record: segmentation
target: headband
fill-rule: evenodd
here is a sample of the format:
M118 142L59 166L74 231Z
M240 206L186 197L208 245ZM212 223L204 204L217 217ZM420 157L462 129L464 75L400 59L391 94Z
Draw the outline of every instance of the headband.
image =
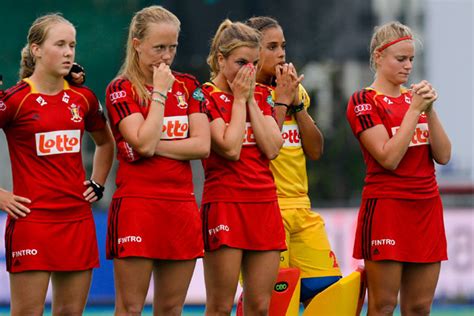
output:
M376 50L379 52L381 52L387 48L401 41L406 40L412 40L412 37L410 36L406 36L399 38L387 43Z

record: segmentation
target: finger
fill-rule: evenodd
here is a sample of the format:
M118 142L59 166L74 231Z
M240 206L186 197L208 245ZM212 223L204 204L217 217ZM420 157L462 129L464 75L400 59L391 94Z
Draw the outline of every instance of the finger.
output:
M89 187L83 192L83 196L85 197L88 196L92 191L93 193L93 189L90 187Z
M11 214L12 214L16 216L16 218L21 217L25 217L28 215L24 212L23 212L19 209L13 205L11 205L6 208L10 215Z
M18 219L18 217L14 211L13 213L10 209L6 208L3 210L13 218L16 219Z
M298 84L300 84L304 79L304 74L303 74L299 76L297 80Z
M95 192L93 192L91 193L85 197L85 200L89 202L93 202L93 201L97 200L97 196L96 196Z
M25 215L26 217L26 214L31 213L31 210L22 204L17 202L13 202L12 205L18 210L23 213L25 213Z
M13 195L13 199L18 202L25 203L31 203L31 200L27 198L20 196Z

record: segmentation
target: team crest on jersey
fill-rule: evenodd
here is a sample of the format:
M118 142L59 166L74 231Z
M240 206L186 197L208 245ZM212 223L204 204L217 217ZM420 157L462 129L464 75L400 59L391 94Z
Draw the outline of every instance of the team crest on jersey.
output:
M192 95L195 100L199 101L203 101L205 99L204 96L204 95L201 88L197 88L193 93L193 95Z
M411 104L411 98L409 96L405 95L404 99L405 97L405 101L407 104Z
M185 96L182 92L178 91L175 96L176 96L178 102L177 105L180 109L186 109L188 106Z
M5 111L6 109L6 104L2 101L0 101L0 111Z
M36 98L36 101L41 105L39 106L43 106L47 104L47 102L41 97L43 96L38 96L38 98Z
M79 113L80 106L78 106L74 104L67 108L70 110L72 116L71 119L72 121L77 123L82 121L82 117L80 115L80 111Z
M271 95L268 95L266 100L268 104L272 107L274 107L274 103L273 99Z
M67 104L69 103L70 96L65 92L64 93L64 94L62 98L62 101Z

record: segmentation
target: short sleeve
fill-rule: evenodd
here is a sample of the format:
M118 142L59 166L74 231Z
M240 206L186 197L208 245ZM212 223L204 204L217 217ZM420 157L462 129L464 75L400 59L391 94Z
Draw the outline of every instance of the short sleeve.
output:
M196 87L194 91L192 93L190 98L189 99L189 104L188 115L194 113L203 113L209 116L209 114L206 105L206 98L203 93L201 87Z
M15 113L14 106L9 104L3 100L3 96L1 99L0 97L0 128L2 128L6 126L13 118Z
M88 112L85 118L85 129L89 132L97 131L104 128L106 124L106 119L104 114L103 109L99 101L95 95L91 90L87 89L87 93L85 95L87 99L89 106Z
M274 105L273 98L271 92L267 87L261 86L256 86L255 95L259 106L262 111L263 114L269 116L274 116L273 109Z
M362 90L354 93L351 97L348 103L346 114L347 119L355 136L359 137L360 133L376 125L383 124L379 114L377 110L376 104L373 98L373 93L369 90Z
M113 126L117 126L120 121L126 117L134 113L141 113L140 109L140 105L135 101L134 96L134 92L132 88L131 83L127 80L119 78L120 79L116 79L110 83L106 90L106 106L109 117Z

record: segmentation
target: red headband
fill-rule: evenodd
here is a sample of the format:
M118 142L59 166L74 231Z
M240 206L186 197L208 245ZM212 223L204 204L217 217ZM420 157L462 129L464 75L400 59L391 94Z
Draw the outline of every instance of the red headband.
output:
M406 40L412 40L412 37L410 36L406 36L399 38L390 42L389 42L377 49L378 52L381 52L390 46L391 46L401 41Z

